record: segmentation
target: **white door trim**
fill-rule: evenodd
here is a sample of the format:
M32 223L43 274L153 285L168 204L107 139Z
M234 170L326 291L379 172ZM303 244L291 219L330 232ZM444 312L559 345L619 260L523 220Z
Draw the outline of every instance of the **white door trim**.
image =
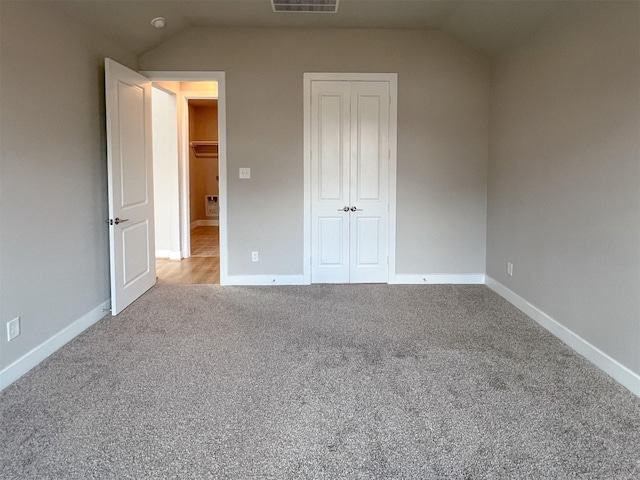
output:
M218 98L219 164L219 198L220 266L220 285L229 285L228 276L227 188L226 113L226 99L225 72L215 71L144 71L140 73L153 81L172 81L183 82L214 81L218 83ZM180 184L182 245L190 245L189 231L190 233L188 186L189 177L188 164L188 145L183 145L179 148L181 153ZM210 92L183 92L179 99L180 105L189 98L214 98ZM190 254L190 250L182 253Z
M303 171L304 187L303 192L304 196L303 205L304 210L303 253L303 276L306 284L311 284L311 137L310 133L311 123L311 81L347 81L351 82L364 81L377 81L389 83L390 105L389 145L390 151L388 179L389 183L389 235L388 242L389 270L388 283L395 283L396 279L396 194L397 172L397 73L303 73L304 84L303 89L304 94L303 109L304 120L303 139L304 149L303 156L304 166Z

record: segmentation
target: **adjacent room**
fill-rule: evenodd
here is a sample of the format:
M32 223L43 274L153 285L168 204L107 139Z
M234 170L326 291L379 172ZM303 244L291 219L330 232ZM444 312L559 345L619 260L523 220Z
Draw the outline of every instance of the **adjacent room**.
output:
M639 1L432 0L46 1L0 0L0 430L2 478L639 478L640 472L640 6ZM126 110L123 98L142 108ZM125 165L126 155L142 160Z
M153 170L155 249L155 260L157 283L180 284L220 284L219 195L218 86L216 82L160 82L153 82L151 93L152 100Z

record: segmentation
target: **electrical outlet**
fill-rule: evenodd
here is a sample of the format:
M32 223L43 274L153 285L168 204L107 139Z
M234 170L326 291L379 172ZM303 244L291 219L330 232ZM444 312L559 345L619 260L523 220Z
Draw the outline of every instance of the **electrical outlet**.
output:
M249 168L244 167L239 169L239 178L242 179L250 179L251 177L251 169Z
M20 335L20 317L17 317L7 322L7 340L10 341L12 340L19 335Z
M513 263L511 262L507 262L507 273L509 276L513 276Z
M259 260L259 255L257 251L253 251L252 254L252 261L254 262L258 262Z

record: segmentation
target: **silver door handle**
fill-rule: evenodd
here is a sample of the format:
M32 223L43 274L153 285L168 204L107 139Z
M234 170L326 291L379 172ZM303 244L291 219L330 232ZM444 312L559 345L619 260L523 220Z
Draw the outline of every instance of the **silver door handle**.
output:
M129 221L129 219L121 219L118 217L116 217L115 220L114 220L109 223L117 225L121 223L123 223Z
M341 211L348 212L350 210L348 206L344 206L343 208L337 210L337 211Z
M362 211L362 209L359 209L354 206L353 205L350 209L351 212L360 211Z

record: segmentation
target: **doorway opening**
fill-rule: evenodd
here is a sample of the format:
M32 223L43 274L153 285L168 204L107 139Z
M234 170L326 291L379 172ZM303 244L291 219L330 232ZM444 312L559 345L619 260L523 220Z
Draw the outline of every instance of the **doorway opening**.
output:
M188 138L183 141L188 142L189 202L189 245L190 255L177 261L156 256L156 265L158 284L220 284L219 213L219 167L218 98L193 98L190 94L186 104L187 111L185 117L188 123ZM192 81L187 85L182 81L181 88L194 86ZM205 85L195 85L201 91ZM217 86L211 86L211 90L215 91Z
M215 258L219 265L219 169L218 160L219 156L218 125L218 99L192 99L188 99L189 145L189 183L190 217L190 236L191 256Z
M226 264L224 199L226 194L224 171L225 145L224 99L219 96L224 93L224 74L215 72L143 72L152 81L154 107L156 92L173 95L175 107L158 111L154 108L153 119L154 139L154 196L156 204L156 266L157 284L221 284L223 268ZM165 132L158 131L156 126L163 124L162 115L172 117L174 124L165 120ZM176 138L175 144L169 143L167 148L167 138ZM170 152L170 159L162 158Z

